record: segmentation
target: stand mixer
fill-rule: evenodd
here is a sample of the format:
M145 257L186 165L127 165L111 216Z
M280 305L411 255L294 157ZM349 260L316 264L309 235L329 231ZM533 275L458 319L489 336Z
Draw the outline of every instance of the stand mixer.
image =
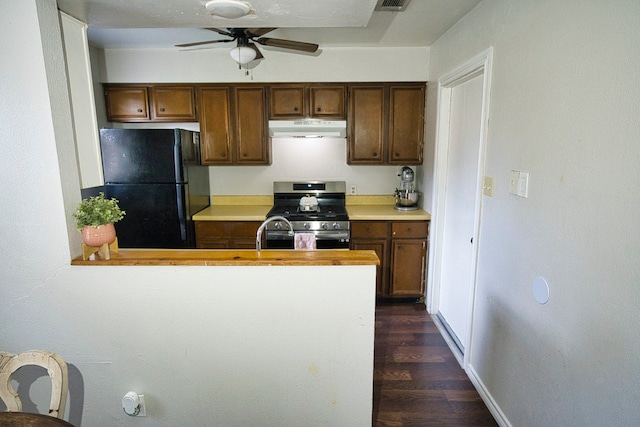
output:
M404 166L399 174L397 175L401 177L400 189L396 188L395 195L396 202L395 209L398 210L414 210L418 208L417 201L418 203L419 193L415 191L414 184L414 172L410 167Z

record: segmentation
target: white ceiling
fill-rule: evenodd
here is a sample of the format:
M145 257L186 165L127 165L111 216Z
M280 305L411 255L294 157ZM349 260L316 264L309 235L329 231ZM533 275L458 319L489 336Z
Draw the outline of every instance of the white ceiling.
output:
M232 20L213 16L204 7L205 0L57 0L60 10L88 24L89 43L100 48L172 48L175 44L224 38L213 32L203 29L208 27L223 28L237 27L242 28L275 27L280 28L265 36L316 43L323 47L356 46L429 46L477 4L481 0L412 0L404 12L374 12L376 0L249 0L254 10L248 17ZM222 44L214 44L205 47L216 47Z

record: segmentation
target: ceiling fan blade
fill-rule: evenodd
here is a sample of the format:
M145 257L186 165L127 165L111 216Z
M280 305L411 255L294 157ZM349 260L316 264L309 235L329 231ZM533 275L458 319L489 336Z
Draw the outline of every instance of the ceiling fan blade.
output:
M317 44L302 42L281 39L269 38L260 38L255 40L258 43L265 46L277 47L282 48L302 51L309 52L316 52L319 46Z
M176 47L189 47L207 44L220 43L224 43L234 41L232 40L212 40L210 41L194 42L182 44L178 44L174 46Z
M245 34L250 38L257 37L259 37L272 31L278 29L276 28L250 28L245 30Z
M227 31L215 28L206 28L206 29L217 33L223 35L231 37L235 37L233 34Z
M261 53L260 51L254 43L248 43L248 47L252 48L256 53L255 61L256 60L263 59L264 57Z

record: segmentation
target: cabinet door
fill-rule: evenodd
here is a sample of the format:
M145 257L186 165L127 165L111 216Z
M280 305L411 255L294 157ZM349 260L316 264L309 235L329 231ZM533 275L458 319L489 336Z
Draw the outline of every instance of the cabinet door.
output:
M313 118L345 119L345 85L330 86L309 86L309 116Z
M383 148L385 127L384 122L384 85L374 86L351 86L349 90L349 100L348 123L349 128L348 141L348 164L383 164L384 160Z
M405 86L397 86L391 85L389 89L389 119L388 142L388 160L390 164L422 164L423 152L425 93L425 86L421 85Z
M238 86L234 87L235 113L235 130L236 162L239 164L257 164L266 165L271 163L270 139L268 137L266 125L266 88L263 86L257 86Z
M230 119L231 115L230 104L230 89L227 87L203 87L199 89L199 101L200 105L199 112L202 165L218 165L231 164L233 160L231 152L231 134Z
M304 97L304 85L278 85L270 87L270 106L269 119L293 119L306 117Z
M182 122L196 121L196 114L194 97L194 88L189 86L182 87L178 86L174 87L160 86L151 87L151 93L152 119L155 121L184 121Z
M389 277L388 246L388 241L385 239L351 239L351 250L374 250L381 263L376 268L376 297L384 297L387 293Z
M107 115L108 120L114 122L127 122L146 121L150 120L147 87L107 87L105 90L105 95Z
M391 272L389 284L389 295L392 297L420 297L424 295L424 280L426 253L426 239L393 239L391 246Z

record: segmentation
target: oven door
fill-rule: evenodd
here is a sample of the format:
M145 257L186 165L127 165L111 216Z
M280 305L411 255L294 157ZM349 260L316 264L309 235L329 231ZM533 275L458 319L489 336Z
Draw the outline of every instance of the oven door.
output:
M324 231L320 232L316 232L316 249L349 249L349 233L342 232L338 233L329 231ZM265 237L265 249L294 249L294 236L290 236L286 231L267 231Z

